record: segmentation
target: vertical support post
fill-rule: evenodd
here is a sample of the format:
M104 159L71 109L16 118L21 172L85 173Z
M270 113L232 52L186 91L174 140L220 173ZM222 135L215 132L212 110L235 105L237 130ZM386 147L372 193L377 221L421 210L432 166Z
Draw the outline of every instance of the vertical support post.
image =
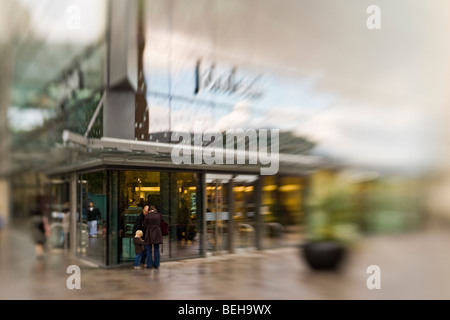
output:
M255 222L256 226L255 235L255 245L257 250L263 250L263 242L262 244L264 230L263 229L263 224L261 211L262 199L262 181L261 176L259 176L255 184Z
M135 118L136 110L136 94L138 91L138 52L139 44L138 31L140 30L137 22L139 17L138 12L142 1L130 1L112 0L107 3L109 3L108 56L108 82L107 84L108 92L103 105L103 136L124 139L134 140L136 137L135 127L141 127L143 124L143 119L137 123ZM138 114L143 116L144 114L140 108ZM142 73L140 80L143 80Z
M69 254L72 256L76 256L77 248L77 201L77 174L72 172L70 179L70 185L69 189L70 195L70 220L69 224L70 236L70 240Z
M11 179L9 175L12 166L11 157L11 144L12 146L11 134L8 122L8 110L11 104L11 98L10 96L12 80L13 75L14 57L12 53L12 45L8 40L13 39L13 35L8 34L8 30L1 30L6 32L6 34L2 34L7 37L1 40L0 41L0 99L0 227L9 225L12 198L13 194L11 186ZM13 21L13 18L0 14L6 21L4 25L8 27L8 21Z
M214 231L215 251L216 255L219 249L219 233L218 235L219 230L218 223L219 219L219 215L218 196L218 189L219 183L218 185L218 180L216 180L214 186L215 184L215 194L214 192L215 198L215 220Z
M207 220L206 222L207 216L206 210L207 208L207 203L206 182L206 173L202 173L204 174L201 174L201 179L202 209L201 207L202 213L202 231L203 229L201 240L201 253L205 258L207 254L206 244L207 246Z
M235 207L234 205L235 201L234 190L234 178L230 179L227 185L228 203L229 218L228 223L228 243L229 253L235 253L235 234L234 217L233 219Z
M138 26L137 36L138 38L137 47L138 52L137 69L137 85L135 103L135 139L145 141L149 141L149 121L147 99L146 101L147 89L144 73L144 61L145 39L145 1L141 0L138 0L137 16Z

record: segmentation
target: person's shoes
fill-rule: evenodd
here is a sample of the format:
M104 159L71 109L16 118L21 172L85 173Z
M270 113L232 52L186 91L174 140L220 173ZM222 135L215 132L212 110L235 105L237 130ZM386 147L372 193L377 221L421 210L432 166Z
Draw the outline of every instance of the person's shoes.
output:
M154 267L151 267L147 266L146 269L152 269Z
M139 266L134 266L134 269L141 269L141 267Z

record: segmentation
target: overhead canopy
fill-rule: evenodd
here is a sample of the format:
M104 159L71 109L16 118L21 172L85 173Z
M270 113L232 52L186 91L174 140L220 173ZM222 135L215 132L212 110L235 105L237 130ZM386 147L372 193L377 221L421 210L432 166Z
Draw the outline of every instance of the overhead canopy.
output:
M131 140L103 137L98 139L86 138L81 135L65 130L63 134L64 148L84 156L79 156L78 160L54 169L49 169L45 172L52 174L78 170L88 167L106 165L116 165L146 167L177 168L182 169L248 173L257 174L261 172L261 168L269 167L270 163L266 165L260 163L254 164L249 164L248 160L252 153L247 150L243 151L237 150L233 151L235 156L244 155L246 160L244 164L204 164L196 164L193 160L186 163L176 164L172 160L171 155L174 148L179 147L178 144ZM325 159L321 157L308 155L297 155L280 153L272 156L274 160L278 161L279 167L278 173L303 175L310 173L318 169L329 165ZM203 146L187 145L183 145L183 150L190 154L192 159L196 153L203 153L207 148Z

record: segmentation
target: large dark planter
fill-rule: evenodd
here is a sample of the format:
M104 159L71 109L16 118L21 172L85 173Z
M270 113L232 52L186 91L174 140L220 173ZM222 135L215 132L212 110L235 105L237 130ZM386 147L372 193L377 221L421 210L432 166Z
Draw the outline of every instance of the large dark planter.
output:
M336 242L330 241L317 241L313 242L310 242L300 245L301 254L311 268L315 270L337 270L341 265L347 253L346 248L341 244Z

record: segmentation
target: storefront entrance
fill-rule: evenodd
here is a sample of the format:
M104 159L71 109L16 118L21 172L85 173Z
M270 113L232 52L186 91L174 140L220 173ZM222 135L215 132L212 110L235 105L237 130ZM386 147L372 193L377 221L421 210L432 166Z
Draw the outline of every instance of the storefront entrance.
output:
M200 174L193 172L140 171L123 170L119 172L119 196L118 200L119 206L122 210L120 214L119 232L120 236L119 245L119 258L121 263L134 260L133 231L134 224L144 205L155 205L157 210L161 213L164 220L170 224L170 235L163 237L161 260L178 259L182 257L199 257L202 253L201 243L202 231L201 197L199 198L201 188L200 184L201 180Z
M212 174L206 174L206 244L207 252L214 254L233 252L237 249L254 249L256 246L256 203L255 186L258 176L250 175Z
M118 265L132 262L135 256L133 242L135 222L145 204L153 204L170 225L170 234L164 237L161 253L161 261L175 260L236 252L237 251L270 248L286 245L295 245L300 242L303 236L304 217L302 206L306 183L304 177L261 177L257 175L242 174L208 173L193 171L149 170L115 167L107 167L73 174L68 178L53 179L51 198L56 205L51 215L61 219L57 212L74 212L68 217L70 228L64 233L55 229L55 237L59 246L70 250L73 254L104 266ZM97 211L96 224L91 222L92 211ZM55 180L64 182L56 185ZM91 209L90 202L95 209Z
M97 171L78 174L77 195L77 244L76 255L102 265L115 265L133 261L135 256L133 242L135 221L142 211L144 205L155 205L165 221L170 224L170 234L164 237L161 249L161 261L167 260L202 256L204 251L202 247L203 227L202 220L202 174L194 172L107 169ZM90 207L91 201L100 214L95 217L96 224L91 222Z
M208 252L215 253L220 253L229 250L229 225L230 217L228 193L228 185L232 176L230 175L220 175L206 174L206 243Z

